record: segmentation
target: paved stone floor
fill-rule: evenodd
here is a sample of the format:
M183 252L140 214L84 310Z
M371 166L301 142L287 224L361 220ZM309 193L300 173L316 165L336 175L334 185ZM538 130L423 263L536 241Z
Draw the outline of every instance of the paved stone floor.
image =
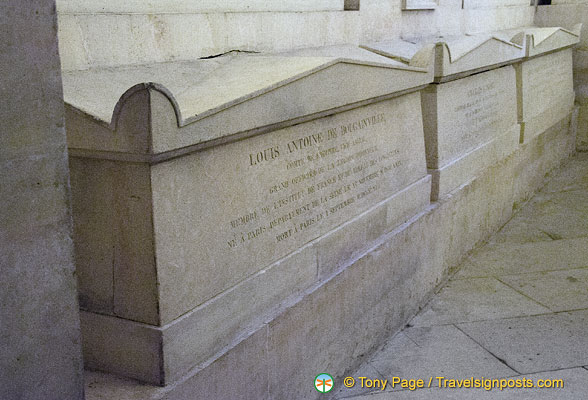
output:
M471 254L458 271L404 330L393 337L352 376L357 380L354 389L342 388L337 394L337 399L361 400L442 399L588 399L588 153L581 153L550 175L546 185L488 243ZM532 379L536 385L539 379L564 379L564 389L455 389L438 387L436 376L452 379L477 378L499 378ZM409 379L423 379L425 388L413 390L390 386L393 377ZM361 388L360 376L388 380L386 390ZM431 376L431 387L427 388Z

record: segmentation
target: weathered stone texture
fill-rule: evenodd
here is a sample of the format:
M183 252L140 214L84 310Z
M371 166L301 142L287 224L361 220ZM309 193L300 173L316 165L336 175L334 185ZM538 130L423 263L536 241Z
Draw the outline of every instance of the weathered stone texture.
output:
M82 371L79 324L74 267L72 255L71 216L69 209L69 189L60 66L57 49L55 1L36 1L33 5L16 0L10 0L0 3L0 72L1 78L0 135L0 397L9 400L78 400L83 398Z

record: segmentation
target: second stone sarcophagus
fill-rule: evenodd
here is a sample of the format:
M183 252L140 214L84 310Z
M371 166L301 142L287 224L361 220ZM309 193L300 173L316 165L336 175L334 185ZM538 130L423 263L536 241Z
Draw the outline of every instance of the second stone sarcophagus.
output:
M466 36L424 38L373 43L362 46L379 54L410 64L420 59L432 49L435 53L435 82L424 91L422 98L427 165L433 179L432 200L438 200L476 177L488 168L514 152L518 146L519 128L517 121L517 97L515 68L511 65L523 58L523 47L490 34Z

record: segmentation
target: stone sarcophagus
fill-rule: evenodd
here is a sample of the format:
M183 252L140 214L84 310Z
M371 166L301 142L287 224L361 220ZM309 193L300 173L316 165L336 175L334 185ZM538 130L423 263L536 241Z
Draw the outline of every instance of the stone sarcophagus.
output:
M531 27L511 30L497 33L504 38L510 37L511 41L525 47L525 59L516 65L517 75L518 119L521 127L520 142L525 143L540 135L559 121L567 117L572 110L575 97L573 85L572 54L572 47L579 42L581 27L581 23L569 31L560 27L546 28Z
M356 47L341 46L273 55L230 54L203 60L64 72L64 81L76 247L85 361L90 368L112 372L162 386L176 382L191 371L205 367L283 309L303 293L317 287L339 270L350 255L367 251L371 242L424 210L429 204L431 179L426 170L420 91L433 80L432 70L403 64Z
M410 65L432 49L435 51L435 82L423 92L422 101L427 159L427 166L433 178L432 200L437 200L470 181L491 166L514 152L518 145L519 128L517 122L517 98L515 69L512 65L523 57L523 47L489 34L482 35L428 38L373 43L362 46L375 52L404 62Z

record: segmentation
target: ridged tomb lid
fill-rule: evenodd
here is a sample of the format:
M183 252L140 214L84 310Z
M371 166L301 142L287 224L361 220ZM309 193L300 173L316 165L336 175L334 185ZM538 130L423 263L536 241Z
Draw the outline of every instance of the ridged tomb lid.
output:
M490 69L520 60L524 56L522 46L490 33L486 34L442 36L407 38L367 43L361 45L361 47L410 65L422 65L423 59L422 54L431 51L431 47L435 49L434 67L436 80L444 80Z
M168 144L162 143L149 147L152 154L209 141L242 132L282 123L340 108L360 105L364 102L417 89L431 82L433 78L432 70L416 66L407 65L354 46L343 45L294 51L276 54L256 54L235 52L204 59L70 71L63 72L64 99L67 105L86 118L88 122L102 125L113 131L118 130L117 121L130 97L142 90L158 92L166 97L173 106L173 112L183 136ZM221 122L213 124L215 129L208 128L212 117ZM245 107L250 118L240 118ZM83 140L77 140L73 147L80 147ZM76 135L85 135L81 130Z
M568 29L561 27L537 27L533 26L501 31L495 34L501 37L522 46L526 57L531 57L559 50L573 46L579 43L582 24L576 24L573 28Z

